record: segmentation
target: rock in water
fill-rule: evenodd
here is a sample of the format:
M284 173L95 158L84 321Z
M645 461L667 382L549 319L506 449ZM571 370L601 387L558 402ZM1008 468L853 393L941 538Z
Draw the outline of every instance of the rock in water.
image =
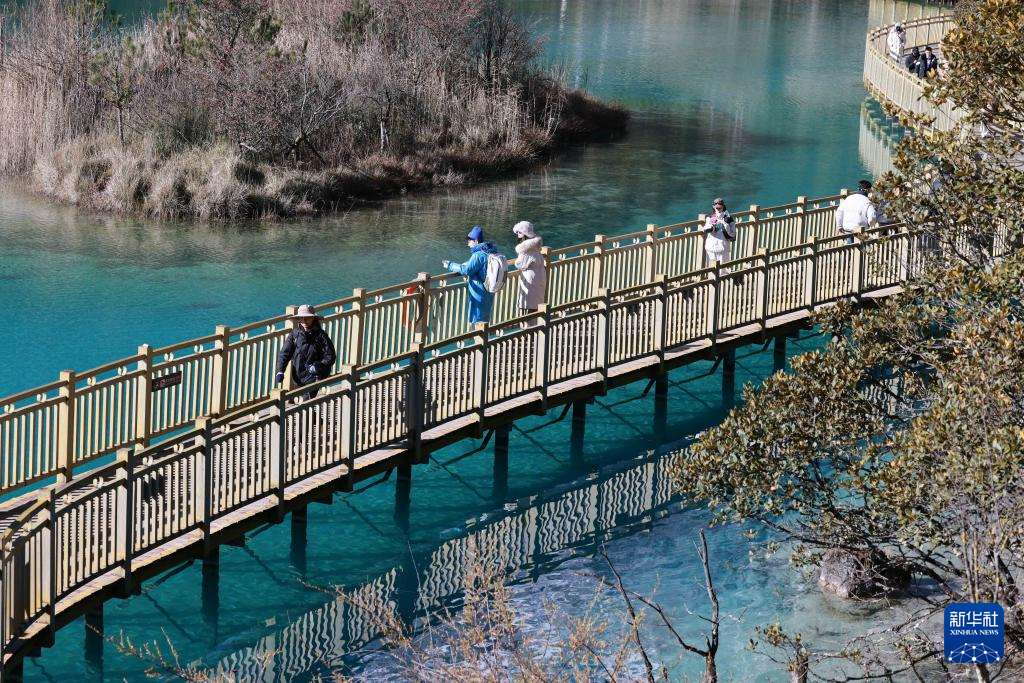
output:
M909 583L910 575L906 568L894 562L882 552L865 550L853 551L842 549L829 549L822 558L818 583L822 590L833 593L843 598L858 597L872 597L905 587Z

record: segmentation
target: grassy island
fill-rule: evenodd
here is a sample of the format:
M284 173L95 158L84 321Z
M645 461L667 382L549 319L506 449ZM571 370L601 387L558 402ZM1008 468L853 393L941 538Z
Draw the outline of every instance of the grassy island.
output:
M522 171L544 158L558 143L624 129L627 113L566 85L560 76L537 65L538 44L498 0L181 0L159 15L129 28L99 0L39 0L19 9L7 26L0 65L0 169L8 176L30 176L33 188L57 200L97 210L162 218L235 219L317 214L413 190L460 185Z

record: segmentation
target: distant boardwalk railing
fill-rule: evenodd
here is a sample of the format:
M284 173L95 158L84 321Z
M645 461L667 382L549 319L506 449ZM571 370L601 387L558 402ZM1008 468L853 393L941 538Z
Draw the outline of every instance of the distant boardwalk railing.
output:
M83 372L63 371L57 381L0 399L0 496L58 476L64 480L123 447L146 446L191 427L199 417L231 413L266 400L274 386L274 364L277 353L291 328L290 312L238 327L218 326L213 334L160 348L141 345L137 354ZM469 343L465 281L462 276L420 274L416 280L372 291L357 289L352 295L318 305L338 352L334 371L357 366L362 374L380 363L404 362L417 341L434 351L450 343ZM672 278L707 267L702 235L695 231L704 219L698 219L609 238L597 236L592 242L544 251L549 269L548 303L552 310L574 303L592 303L603 289L615 291L654 283L657 273ZM741 234L733 249L735 258L754 257L760 249L776 250L833 234L831 212L838 195L766 208L754 207L736 214ZM515 316L518 272L514 272L495 302L494 324L506 323ZM430 373L438 372L437 366L459 362L453 359L428 363ZM502 353L515 345L508 341L499 344ZM752 267L753 261L736 266Z
M886 39L891 26L883 26L872 30L867 34L864 65L864 81L867 88L878 100L905 112L935 117L931 128L941 131L951 131L963 114L948 101L938 108L922 96L925 81L906 69L901 60L898 64L890 57ZM955 26L952 16L942 15L922 18L904 22L907 49L929 45L938 50L942 38Z
M158 362L152 352L84 374L94 378L133 362L141 364L85 386L63 385L58 398L38 400L37 410L56 410L62 428L79 435L98 427L93 407L97 391L111 391L106 416L161 426L149 434L165 439L135 451L126 445L141 442L100 431L105 447L75 461L85 462L121 441L117 458L21 498L21 504L5 517L0 547L0 632L5 664L23 656L29 644L52 641L53 632L94 602L132 591L139 581L188 558L204 554L261 523L387 469L421 460L422 454L492 426L644 378L806 321L814 309L845 299L872 299L890 294L915 273L936 244L924 233L897 225L872 228L853 239L832 235L837 196L739 213L738 258L727 265L705 265L698 220L549 252L553 302L530 315L509 320L515 274L499 300L499 322L464 331L462 280L421 276L412 295L408 283L328 305L328 324L338 346L362 363L340 365L336 374L306 388L276 389L264 398L238 398L240 407L223 415L194 417L207 409L210 391L234 391L233 377L262 378L284 333L285 316L244 329L265 329L251 338L220 329L210 352L207 339L173 346ZM173 371L193 378L172 398L152 399L149 392ZM1008 249L1005 236L998 236L997 253ZM443 316L416 316L436 306ZM191 356L177 360L173 353L189 349ZM421 332L407 335L409 320Z

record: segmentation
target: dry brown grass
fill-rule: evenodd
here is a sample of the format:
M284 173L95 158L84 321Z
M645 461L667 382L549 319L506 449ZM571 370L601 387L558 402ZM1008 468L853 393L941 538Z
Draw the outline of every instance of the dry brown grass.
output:
M559 141L625 126L625 112L564 88L561 80L532 66L537 45L495 0L293 0L209 0L200 24L183 13L123 30L86 11L84 0L37 0L18 12L19 31L7 33L0 71L0 171L10 175L30 173L38 191L64 202L109 212L138 213L161 218L234 219L314 213L407 191L464 184L519 172L546 156ZM219 42L218 25L246 17L240 44ZM128 78L110 65L130 65Z

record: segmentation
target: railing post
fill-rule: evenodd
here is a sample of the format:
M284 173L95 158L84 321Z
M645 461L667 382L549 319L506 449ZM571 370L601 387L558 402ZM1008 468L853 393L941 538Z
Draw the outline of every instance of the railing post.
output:
M535 330L537 336L535 360L536 383L541 395L541 410L547 411L547 399L549 368L551 353L550 315L548 303L541 303L538 307L537 315L539 316Z
M346 393L342 400L341 430L339 430L340 452L347 469L347 478L350 483L354 474L357 439L356 403L357 397L358 372L356 366L350 364L342 365L341 372L345 377L343 389Z
M707 262L707 255L705 247L706 241L706 234L701 239L697 240L699 243L695 251L695 259L694 270L699 270L711 266ZM707 219L707 215L703 213L698 215L699 229L703 227Z
M201 447L197 454L201 460L202 468L197 467L197 472L202 471L201 482L197 484L197 496L201 496L200 503L202 511L201 529L203 540L203 556L208 555L211 550L211 527L213 519L213 502L217 493L214 489L213 476L212 419L206 415L196 419L195 426L198 431L197 442Z
M61 383L60 395L63 399L60 407L57 452L58 482L63 483L71 478L74 464L76 437L76 376L74 371L61 371L60 376Z
M750 236L747 247L746 253L749 254L755 253L760 247L761 220L759 215L760 207L758 204L752 204L749 209L751 213L751 219L749 225L748 233Z
M152 377L153 349L148 343L138 346L138 354L143 357L138 362L138 369L141 373L136 386L137 390L136 399L136 442L142 447L148 446L151 435L152 415Z
M414 333L414 337L418 334L418 339L425 343L429 339L430 331L430 318L429 313L431 302L431 275L427 272L418 272L417 279L419 291L419 308Z
M488 322L477 322L474 328L475 332L474 343L477 349L474 355L474 394L476 398L476 408L478 424L481 429L484 421L488 386L487 380L488 370Z
M269 441L270 487L277 499L278 517L283 517L287 477L286 472L288 453L286 446L286 391L281 388L275 388L269 393L274 405L275 420L271 425Z
M817 278L817 260L818 252L817 237L812 237L809 241L808 247L810 251L810 259L806 270L804 298L806 308L813 313L814 307L814 296L816 288Z
M610 289L601 287L597 292L601 300L599 307L597 358L598 367L602 380L602 395L607 393L611 340L611 312Z
M909 227L905 224L899 228L899 237L900 245L899 252L900 256L899 267L899 284L905 283L908 279L908 272L910 248L909 247Z
M230 327L219 324L216 328L217 338L215 342L216 355L213 356L213 361L210 404L210 413L214 415L224 414L228 408L228 379ZM277 360L272 358L272 362Z
M363 352L365 329L365 307L364 309L366 289L361 288L353 289L353 296L357 298L353 305L354 314L351 321L350 332L349 364L357 367L361 365L363 361Z
M717 338L719 326L719 315L721 288L721 262L717 260L712 262L713 271L710 275L712 285L708 300L708 306L707 323L712 352L717 348Z
M858 230L854 235L855 239L851 268L851 294L855 301L859 302L861 299L863 288L865 266L864 265L864 235L862 230Z
M593 277L589 294L580 293L582 298L587 298L587 296L595 296L604 285L604 275L605 235L595 235L594 241L596 242L595 251L596 258L593 273Z
M797 201L797 209L800 243L807 242L806 196L798 196Z
M407 408L407 424L409 435L409 443L414 462L420 462L422 457L422 435L424 419L423 346L419 341L410 345L410 353L413 354L410 364L410 373L407 388L406 404Z
M550 303L553 289L552 266L551 254L552 250L550 247L545 246L541 248L541 253L544 260L545 271L547 280L546 284L545 301L544 303Z
M56 504L57 496L55 487L50 489L47 504L47 524L43 527L45 536L43 540L49 551L44 555L41 570L44 579L39 583L46 586L46 610L49 620L47 628L49 632L48 640L52 643L55 636L56 628L55 620L57 599L57 575L59 564L57 536L57 511Z
M658 292L658 297L655 301L654 329L652 333L653 345L659 361L659 376L662 372L665 360L666 334L667 328L667 285L668 277L664 274L657 274L654 279Z
M658 246L657 230L658 226L655 224L648 224L646 228L645 257L645 283L654 283L657 275L657 266Z
M768 305L768 251L766 248L760 248L757 253L759 257L758 290L758 294L756 304L756 316L762 335L766 329Z
M0 653L5 652L8 641L9 621L11 617L9 610L10 603L6 597L10 588L11 580L7 573L8 544L3 534L0 534ZM2 50L2 43L0 43L0 50ZM3 671L2 666L0 666L0 671Z
M296 314L298 310L298 306L291 305L286 307L285 312L286 318L284 328L286 332L285 338L290 335L295 326L295 318L291 317ZM284 376L281 387L287 391L292 389L292 375L290 366L291 362L283 368ZM272 361L276 363L276 358Z
M116 557L121 563L123 575L123 593L126 595L131 593L133 589L132 564L134 553L134 465L131 458L131 448L122 448L117 451L118 473L118 478L122 485L117 490L116 529Z

